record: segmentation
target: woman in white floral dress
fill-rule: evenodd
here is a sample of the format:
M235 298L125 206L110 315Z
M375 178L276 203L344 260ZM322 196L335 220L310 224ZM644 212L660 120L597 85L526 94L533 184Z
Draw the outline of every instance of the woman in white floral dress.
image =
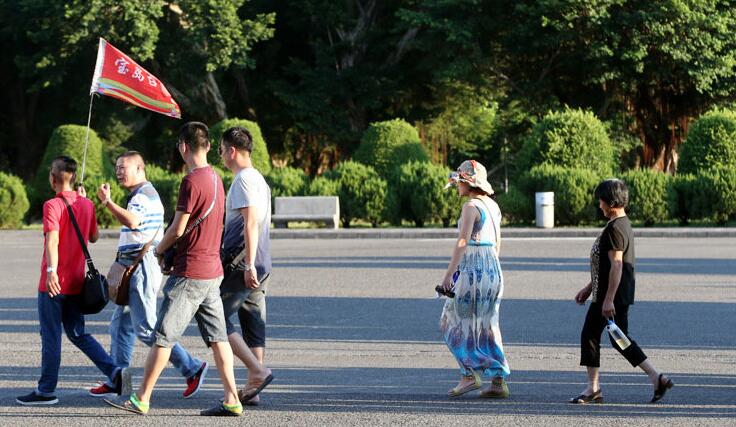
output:
M462 375L458 385L447 392L453 397L481 388L483 379L491 380L491 385L481 391L480 397L505 398L510 394L506 382L510 370L503 351L501 334L499 326L499 308L503 290L503 277L499 262L501 213L499 207L491 197L493 190L487 179L486 170L479 162L469 160L462 163L456 172L451 173L449 186L456 185L459 196L466 196L470 198L463 206L459 225L459 236L442 283L445 290L453 290L456 296L446 301L440 321L440 326L445 342L458 363Z

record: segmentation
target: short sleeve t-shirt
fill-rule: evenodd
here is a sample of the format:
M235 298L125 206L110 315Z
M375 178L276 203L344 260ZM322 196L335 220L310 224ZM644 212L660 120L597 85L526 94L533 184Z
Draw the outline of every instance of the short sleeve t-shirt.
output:
M223 248L225 253L235 257L244 247L244 223L240 208L253 207L257 209L259 234L255 262L257 273L259 278L272 271L272 263L270 249L271 193L270 188L262 175L254 168L246 168L236 174L229 190L226 204L225 231L223 241ZM245 265L245 260L241 262L241 266Z
M158 193L150 182L145 182L131 193L128 198L126 209L137 216L139 220L138 226L134 229L124 226L121 227L118 245L118 252L125 254L132 254L136 253L146 244L153 239L153 248L162 240L163 234L164 209Z
M591 267L592 301L602 303L609 287L609 276L611 265L608 255L608 251L623 251L623 266L621 280L614 299L614 305L630 305L634 303L635 287L635 261L634 238L630 220L626 215L610 221L596 240L591 250Z
M225 199L223 184L219 177L210 166L194 169L184 178L180 186L176 210L189 214L187 228L204 215L212 204L214 198L215 202L211 211L203 221L191 231L179 239L174 259L173 275L188 278L202 280L209 280L222 276L223 272L220 259L220 251L222 236Z
M43 229L45 237L51 231L58 231L59 236L57 273L61 289L61 294L68 295L80 294L83 286L85 274L85 259L83 251L66 206L64 202L60 197L64 197L71 206L85 243L88 244L89 236L97 232L97 225L94 206L90 200L80 196L74 191L59 192L56 197L45 202L43 206ZM46 285L47 266L46 247L44 242L44 251L41 264L41 273L38 288L39 292L47 292Z

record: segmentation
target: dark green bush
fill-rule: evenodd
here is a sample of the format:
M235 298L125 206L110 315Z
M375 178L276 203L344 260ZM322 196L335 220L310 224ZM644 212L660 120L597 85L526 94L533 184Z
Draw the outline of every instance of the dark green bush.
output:
M400 119L372 123L364 133L360 144L353 157L355 161L372 166L382 177L386 178L404 164L410 161L429 161L429 156L421 143L416 129L408 123Z
M697 205L704 202L698 185L698 180L696 176L691 174L678 174L671 179L668 191L668 203L670 216L678 220L683 225L688 224L691 219L698 219L694 216L704 211L703 207Z
M511 224L526 224L534 220L535 216L535 210L533 197L523 192L514 186L509 186L508 192L497 192L496 200L501 210L504 221Z
M725 110L714 110L703 115L690 127L687 138L680 151L680 159L678 165L678 173L696 173L722 166L736 168L736 112Z
M353 161L340 162L334 170L325 174L326 178L338 181L338 194L340 201L340 213L342 226L349 229L351 220L358 219L364 219L376 227L381 221L386 201L387 189L387 184L372 167Z
M413 221L417 227L423 227L427 222L440 221L447 227L451 221L459 217L462 204L460 197L453 191L444 189L450 170L445 167L422 161L414 161L400 166L397 183L399 197L404 201L409 210L402 216Z
M210 128L211 148L208 154L208 160L210 164L223 166L218 151L220 140L224 131L231 127L238 126L243 127L249 131L253 138L253 145L252 158L253 166L264 176L269 174L272 168L271 161L266 142L263 137L259 126L257 123L247 120L235 118L223 120L217 123Z
M521 170L528 170L534 166L545 165L551 165L569 168L586 169L592 171L599 176L609 176L613 174L614 168L614 148L606 132L605 126L593 113L580 110L567 109L562 111L548 113L543 119L533 127L531 135L526 139L519 155L518 165Z
M58 156L67 155L78 162L77 181L81 180L85 141L86 127L77 125L61 125L54 130L46 147L45 152L34 179L30 194L33 209L41 214L40 209L43 202L55 195L50 186L48 178L51 161ZM114 168L112 164L104 154L102 141L94 131L90 130L89 140L85 170L85 188L91 188L86 182L87 177L103 177L114 180Z
M649 169L635 170L629 171L623 174L622 179L627 185L629 189L629 205L626 210L631 219L643 221L645 225L649 225L662 222L668 219L669 215L668 208L668 187L670 187L671 175Z
M223 183L224 190L226 194L229 190L231 184L232 184L234 177L232 173L227 169L223 167L215 165L212 165L213 170L217 173Z
M594 190L601 180L599 176L588 169L579 169L548 165L534 167L522 177L522 190L532 198L535 192L554 192L555 214L555 223L563 225L575 225L596 221L598 205L594 195Z
M709 218L718 223L723 224L736 215L736 167L715 167L698 175L696 184L699 189L699 193L695 198L703 197L703 200L696 203L696 210L695 215L699 217Z
M21 179L13 175L7 174L0 172L0 228L18 228L22 223L23 218L29 209L30 205L26 194L26 190Z
M306 195L311 196L337 196L339 191L339 182L324 176L317 176L311 181L307 187Z
M182 173L173 173L157 166L148 164L146 167L146 177L152 184L159 194L165 211L164 218L166 222L171 220L175 211L178 197L179 188L182 180L185 175Z
M272 197L283 196L301 196L305 194L308 182L308 178L302 169L290 167L281 167L279 168L273 168L269 174L265 177L271 189Z
M126 206L125 198L126 194L125 190L119 186L116 179L112 179L108 177L96 176L90 176L85 179L84 185L88 198L93 201L98 225L102 228L118 227L120 224L107 207L101 205L97 196L97 189L104 183L110 184L111 194L111 199L117 204L124 207Z

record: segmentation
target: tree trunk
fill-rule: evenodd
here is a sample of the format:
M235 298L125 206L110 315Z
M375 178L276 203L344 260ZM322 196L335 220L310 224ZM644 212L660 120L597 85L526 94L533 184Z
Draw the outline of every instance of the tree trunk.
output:
M669 104L672 100L665 94L660 94L656 99L651 96L649 88L642 88L632 102L631 109L633 109L643 146L640 153L640 166L673 174L676 172L678 158L677 148L685 139L689 117L686 113L674 110L673 106Z

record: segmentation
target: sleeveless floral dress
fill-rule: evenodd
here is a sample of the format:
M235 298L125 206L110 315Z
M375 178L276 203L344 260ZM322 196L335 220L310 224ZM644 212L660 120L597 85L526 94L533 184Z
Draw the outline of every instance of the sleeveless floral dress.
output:
M500 233L501 214L497 204L491 200L485 203L478 199L471 199L470 203L479 210L481 218L474 224L470 240L459 265L459 275L455 285L455 298L446 300L440 322L440 326L445 343L457 361L463 376L469 376L476 372L485 378L501 377L505 378L511 373L503 351L501 334L499 326L499 309L503 291L503 277L495 247Z

